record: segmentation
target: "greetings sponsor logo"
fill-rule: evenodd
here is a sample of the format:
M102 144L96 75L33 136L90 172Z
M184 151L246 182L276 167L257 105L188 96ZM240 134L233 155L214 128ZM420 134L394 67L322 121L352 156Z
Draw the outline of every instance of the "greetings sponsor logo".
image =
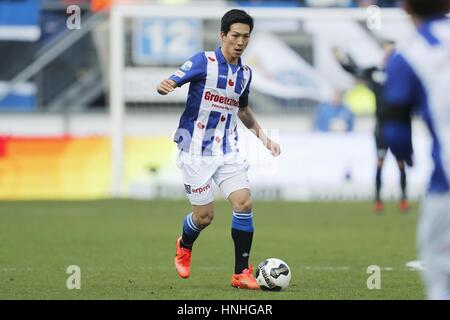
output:
M231 106L236 107L240 106L239 105L239 103L237 100L223 96L214 94L209 91L207 91L206 93L205 91L204 99L207 101L215 102Z

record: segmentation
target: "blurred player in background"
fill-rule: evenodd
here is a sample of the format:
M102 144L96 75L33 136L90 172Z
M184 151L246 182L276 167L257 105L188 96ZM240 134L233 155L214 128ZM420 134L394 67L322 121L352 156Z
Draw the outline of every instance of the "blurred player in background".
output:
M376 174L375 185L376 189L374 206L373 210L378 213L384 210L384 206L381 198L382 178L382 169L388 149L388 147L381 134L381 130L383 123L383 108L382 90L386 79L385 66L387 60L394 50L394 42L387 41L383 43L384 54L384 58L381 66L374 66L367 68L359 67L352 58L351 56L339 48L334 48L334 54L337 60L344 69L355 77L364 81L368 88L372 90L376 98L376 110L375 115L376 121L374 133L377 152ZM399 204L399 209L403 212L409 211L410 206L407 197L407 182L404 162L398 159L397 160L400 176L401 198Z
M404 4L406 11L410 13L417 30L416 34L403 45L398 47L396 54L389 60L387 67L387 79L384 95L386 110L386 120L383 129L383 134L389 146L398 159L403 159L408 165L413 165L413 153L411 131L411 119L413 112L421 114L428 128L432 138L432 147L431 154L434 164L427 195L422 204L422 210L417 233L417 241L419 257L424 263L423 277L429 299L450 299L450 129L450 21L445 15L450 9L450 0L406 0Z
M248 263L254 230L251 193L247 175L248 163L240 157L237 145L238 138L237 125L238 119L259 138L274 157L280 154L279 144L270 140L263 132L248 104L249 89L252 77L252 70L242 62L241 57L248 44L253 26L253 19L244 11L235 9L226 13L221 19L221 34L222 46L211 52L200 52L191 58L168 79L162 81L157 88L158 93L165 95L186 83L190 82L186 107L182 115L174 139L180 149L177 160L177 164L181 171L187 196L191 203L193 212L187 215L183 223L182 235L176 243L175 267L180 277L189 278L190 272L192 246L201 231L210 224L214 216L212 181L216 183L229 201L233 209L232 226L231 232L235 247L235 268L231 280L232 286L247 289L260 289L252 273L254 269Z

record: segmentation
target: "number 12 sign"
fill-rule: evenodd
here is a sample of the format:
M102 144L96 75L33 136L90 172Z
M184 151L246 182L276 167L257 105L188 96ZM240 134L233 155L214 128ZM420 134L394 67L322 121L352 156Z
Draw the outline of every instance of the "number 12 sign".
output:
M133 30L133 62L138 65L176 64L183 62L197 52L202 50L202 30L201 21L190 19L150 19L140 19L136 20Z

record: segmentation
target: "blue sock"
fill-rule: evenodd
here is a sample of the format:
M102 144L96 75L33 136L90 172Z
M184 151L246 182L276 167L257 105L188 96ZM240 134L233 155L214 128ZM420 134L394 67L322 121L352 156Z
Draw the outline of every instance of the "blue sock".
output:
M231 233L234 242L235 250L235 274L240 274L243 270L248 268L248 263L250 251L252 243L254 227L253 226L253 216L252 212L233 212L232 225Z
M194 221L192 212L185 217L183 224L183 233L181 242L181 246L185 248L191 249L194 242L197 238L200 233L201 229L198 227Z
M252 212L234 212L233 210L232 227L234 229L235 229L248 232L252 232L254 231L253 224L253 216Z

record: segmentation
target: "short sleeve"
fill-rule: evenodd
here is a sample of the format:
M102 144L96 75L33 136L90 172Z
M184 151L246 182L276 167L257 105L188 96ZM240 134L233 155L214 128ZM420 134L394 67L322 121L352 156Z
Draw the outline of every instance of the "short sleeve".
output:
M206 77L206 68L207 64L206 57L204 52L199 52L188 60L173 74L168 79L175 81L179 87L186 83L196 81L202 78Z

